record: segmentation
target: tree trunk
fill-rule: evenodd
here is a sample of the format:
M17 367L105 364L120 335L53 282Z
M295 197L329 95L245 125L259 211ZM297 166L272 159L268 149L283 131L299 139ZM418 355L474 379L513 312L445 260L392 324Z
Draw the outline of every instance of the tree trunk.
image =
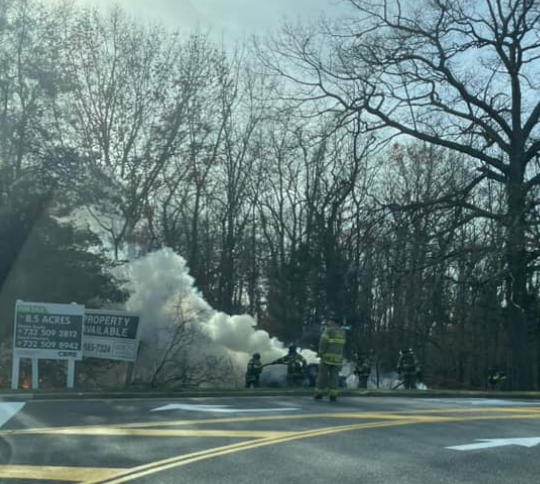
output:
M196 284L200 287L202 269L199 264L199 247L200 243L199 238L199 217L201 198L201 190L199 186L197 186L195 198L195 204L193 214L193 218L191 222L191 245L189 253L189 264L191 272L195 279Z
M233 311L234 288L235 286L234 269L235 262L234 257L235 244L234 223L233 215L229 214L226 222L224 244L222 251L220 273L220 285L219 292L220 298L219 309L231 315Z
M507 221L506 258L508 268L508 272L506 284L506 301L507 305L506 318L506 328L510 345L509 351L510 369L510 384L513 389L527 390L533 388L533 353L527 325L528 318L527 267L527 257L525 245L525 208L526 194L523 184L523 174L514 171L510 177L507 189L508 202Z

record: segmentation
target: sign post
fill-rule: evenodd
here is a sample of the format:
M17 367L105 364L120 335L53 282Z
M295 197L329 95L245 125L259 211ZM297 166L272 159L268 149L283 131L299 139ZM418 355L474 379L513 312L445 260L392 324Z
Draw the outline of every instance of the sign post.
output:
M131 383L133 378L134 368L134 363L130 361L127 365L125 378L124 385L127 388Z
M14 352L13 356L12 369L12 389L14 390L18 389L18 385L20 377L20 358L16 357Z
M74 359L70 359L68 360L67 377L67 383L66 388L70 389L74 388L75 372L75 361Z
M15 310L13 353L12 388L17 390L19 381L20 358L32 358L32 388L37 390L39 381L38 374L38 359L47 359L68 360L68 387L73 387L74 375L74 361L82 359L84 306L75 304L59 304L28 302L17 300Z
M85 310L83 357L90 357L117 360L121 361L132 362L136 361L139 341L139 315L130 313L108 310Z
M39 362L38 358L32 358L32 389L38 389L39 385Z

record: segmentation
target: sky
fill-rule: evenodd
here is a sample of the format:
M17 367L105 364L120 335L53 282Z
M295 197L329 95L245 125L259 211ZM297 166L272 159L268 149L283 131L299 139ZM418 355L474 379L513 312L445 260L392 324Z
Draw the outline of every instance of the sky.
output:
M214 35L223 36L232 40L256 34L263 34L278 27L283 17L308 21L317 19L324 13L329 16L333 16L347 9L343 0L78 0L82 3L97 5L106 8L118 3L128 11L146 19L159 20L169 28L178 29L190 29L198 26L204 30L209 28Z

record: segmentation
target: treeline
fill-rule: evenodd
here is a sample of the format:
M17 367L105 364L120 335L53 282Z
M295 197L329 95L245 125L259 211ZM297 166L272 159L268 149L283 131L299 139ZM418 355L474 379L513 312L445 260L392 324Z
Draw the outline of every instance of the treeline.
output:
M538 198L536 157L537 118L532 119L527 139L522 133L522 180L512 178L519 162L511 166L516 132L505 128L517 100L507 94L510 80L524 82L522 71L509 80L504 75L473 93L461 66L439 67L433 60L452 51L411 53L423 31L442 38L453 21L475 23L475 17L460 19L433 4L416 23L408 45L399 35L400 23L370 11L366 18L383 23L377 33L388 36L387 43L360 35L364 27L353 23L372 2L351 1L351 23L285 29L274 38L225 49L200 32L175 34L130 18L120 8L104 13L67 4L52 4L31 0L0 0L0 225L1 337L10 340L11 312L15 298L102 304L126 298L109 271L114 265L167 245L186 258L199 288L212 307L232 314L247 312L275 337L307 347L316 344L322 317L331 308L351 326L348 353L373 351L381 371L393 371L400 347L415 348L429 386L484 388L490 367L508 372L514 388L538 388L540 355L537 261ZM516 184L527 185L523 205L512 204ZM538 90L523 92L534 116ZM470 31L455 39L468 49ZM537 20L522 24L533 33L538 30ZM510 26L504 34L514 42L530 42L513 36ZM400 37L404 51L391 49ZM531 20L536 5L522 14ZM446 19L444 24L433 23L438 14ZM539 62L530 54L530 66Z

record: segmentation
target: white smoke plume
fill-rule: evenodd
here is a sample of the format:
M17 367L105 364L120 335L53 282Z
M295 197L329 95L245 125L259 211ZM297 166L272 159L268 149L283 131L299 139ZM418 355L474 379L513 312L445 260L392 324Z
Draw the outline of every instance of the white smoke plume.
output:
M377 377L375 368L372 369L368 382L367 388L370 389L395 390L404 389L402 382L397 372L384 372L379 374L379 380L377 385ZM354 375L350 375L347 379L347 387L352 388L356 388L358 384L358 377ZM427 386L421 382L417 382L416 387L417 390L428 390Z
M130 297L126 304L127 310L141 314L142 333L141 340L148 351L160 351L160 348L165 348L180 314L184 320L189 320L192 329L204 336L204 340L199 339L185 350L193 364L205 364L202 359L197 360L203 353L207 358L210 354L218 358L227 357L234 365L233 375L236 385L240 384L247 362L253 353L259 352L263 363L268 363L284 355L287 351L282 342L272 337L265 331L257 329L255 320L250 315L230 315L214 310L204 299L194 285L194 278L190 276L186 261L180 256L170 249L162 249L130 263L123 270L123 276L129 281ZM317 361L316 353L309 350L300 350L309 363Z

